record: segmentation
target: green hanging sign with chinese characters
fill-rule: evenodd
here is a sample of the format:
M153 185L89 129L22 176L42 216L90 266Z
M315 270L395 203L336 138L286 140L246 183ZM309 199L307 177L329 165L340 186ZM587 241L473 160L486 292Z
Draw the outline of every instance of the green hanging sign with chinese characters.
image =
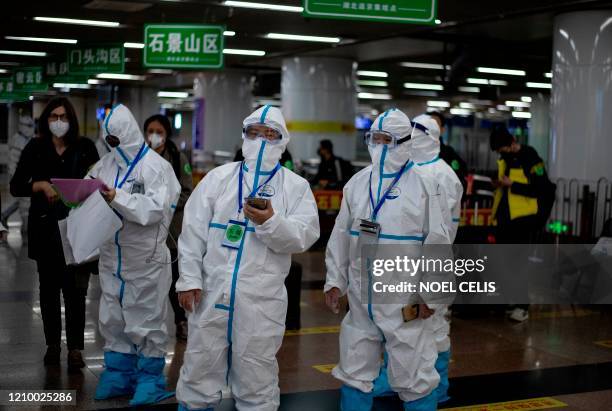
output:
M399 23L434 24L437 17L437 0L359 0L355 1L333 0L303 0L304 16L317 18L346 19L365 20L370 21Z
M49 84L59 83L80 84L87 84L88 79L88 75L68 75L68 61L50 61L45 66L45 70L44 75L47 80Z
M5 78L0 78L0 100L21 101L27 101L29 97L29 93L23 92L19 92L15 91L14 86L14 77L7 77Z
M48 85L44 80L43 71L43 67L39 66L35 66L31 67L19 67L14 70L13 79L14 92L43 92L48 90Z
M224 35L224 26L198 25L150 24L145 26L144 33L143 66L149 68L200 69L215 69L222 68L224 64L223 54L224 44Z
M83 75L105 73L123 73L125 64L125 50L123 45L117 44L112 45L98 45L70 47L67 52L68 72L69 75Z

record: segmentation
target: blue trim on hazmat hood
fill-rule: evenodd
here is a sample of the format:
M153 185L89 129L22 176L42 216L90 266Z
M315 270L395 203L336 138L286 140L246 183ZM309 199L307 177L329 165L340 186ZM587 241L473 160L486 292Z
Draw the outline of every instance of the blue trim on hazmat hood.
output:
M396 110L395 108L387 110L384 114L383 114L379 120L378 128L381 132L383 129L383 122L386 117L392 112Z
M272 106L270 105L265 105L264 108L260 117L260 123L264 124L269 110Z
M107 134L111 134L110 133L108 129L108 123L110 119L116 108L120 106L122 104L117 104L111 108L111 110L106 118L104 123L104 127L106 131Z

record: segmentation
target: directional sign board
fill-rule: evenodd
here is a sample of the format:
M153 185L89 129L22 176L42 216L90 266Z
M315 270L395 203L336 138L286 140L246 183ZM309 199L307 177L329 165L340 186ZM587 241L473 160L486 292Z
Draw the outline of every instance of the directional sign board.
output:
M191 69L222 68L224 63L223 55L224 41L223 35L225 28L221 26L199 25L150 24L145 26L144 33L143 65L148 68L156 67L160 68Z
M14 77L7 77L5 78L0 78L0 100L19 101L27 101L29 97L29 93L21 92L15 90L14 85Z
M304 11L304 15L308 17L320 18L343 19L351 19L381 22L427 24L434 24L437 16L437 0L359 0L355 1L335 0L303 0Z
M83 75L103 73L123 73L125 62L125 51L122 44L114 45L98 45L70 47L67 54L68 66L68 75Z
M14 72L13 79L14 91L19 92L34 92L38 91L40 92L48 90L48 84L44 81L43 74L43 67L39 66L35 66L33 67L20 67L15 69Z

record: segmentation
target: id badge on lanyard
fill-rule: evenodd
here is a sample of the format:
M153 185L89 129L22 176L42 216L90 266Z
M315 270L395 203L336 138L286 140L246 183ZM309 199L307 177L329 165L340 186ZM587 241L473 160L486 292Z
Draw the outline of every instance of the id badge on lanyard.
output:
M230 219L225 230L223 240L221 245L228 248L235 249L239 249L244 236L246 234L247 222Z
M378 241L381 227L379 223L368 219L358 219L359 225L359 236L358 245L360 249L365 245L374 245L378 244Z

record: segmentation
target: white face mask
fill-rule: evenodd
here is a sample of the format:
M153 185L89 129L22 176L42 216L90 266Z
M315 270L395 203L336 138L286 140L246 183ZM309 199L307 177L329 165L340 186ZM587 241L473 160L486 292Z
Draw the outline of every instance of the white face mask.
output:
M63 121L59 119L50 123L49 124L49 128L52 134L57 137L62 139L69 130L70 126L68 122L63 122Z
M276 166L280 159L285 148L285 145L281 144L268 144L262 139L249 140L244 138L242 146L242 152L249 170L258 171L271 171ZM260 169L256 170L258 158L263 146L263 148Z
M389 174L398 172L409 159L410 157L407 152L410 141L401 144L395 148L391 149L381 144L368 148L372 160L373 170L373 174L378 175L380 172L382 164L383 173Z
M157 133L153 133L149 135L149 137L150 145L152 149L156 149L163 145L166 139L159 134Z

